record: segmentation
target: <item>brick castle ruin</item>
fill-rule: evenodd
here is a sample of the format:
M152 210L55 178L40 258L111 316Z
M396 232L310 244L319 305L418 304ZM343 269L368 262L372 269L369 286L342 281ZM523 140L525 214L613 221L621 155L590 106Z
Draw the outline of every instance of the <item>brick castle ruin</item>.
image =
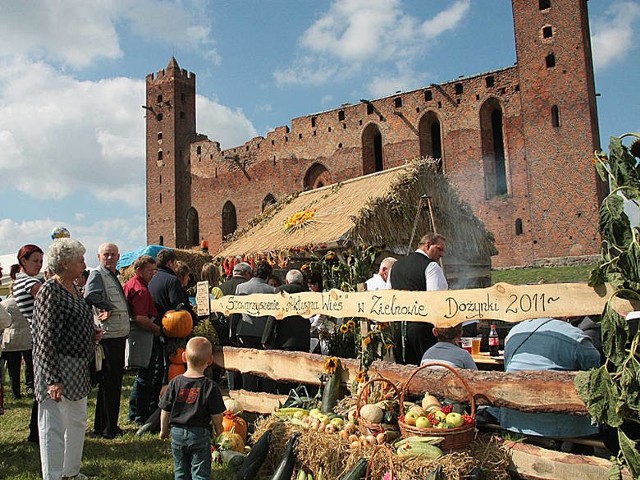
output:
M442 159L441 166L462 197L495 236L499 254L492 259L497 267L535 264L548 259L596 254L599 248L598 209L605 187L598 180L590 157L600 147L587 6L587 0L512 0L517 63L513 66L360 103L297 118L262 137L256 137L239 146L221 151L220 144L196 132L196 75L183 70L173 57L165 69L146 77L147 243L190 248L206 240L212 253L217 252L224 237L244 225L268 205L290 193L334 183L404 164L407 160L426 155Z

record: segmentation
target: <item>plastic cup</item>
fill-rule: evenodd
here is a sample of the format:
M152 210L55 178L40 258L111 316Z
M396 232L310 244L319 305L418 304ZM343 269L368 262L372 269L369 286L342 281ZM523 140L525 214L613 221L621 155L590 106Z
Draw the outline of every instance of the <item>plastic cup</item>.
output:
M469 352L470 354L472 353L473 343L473 338L471 337L463 337L462 336L461 341L462 348Z
M469 352L473 355L476 355L480 354L481 338L482 337L474 337L476 338L472 338L472 345L471 352Z

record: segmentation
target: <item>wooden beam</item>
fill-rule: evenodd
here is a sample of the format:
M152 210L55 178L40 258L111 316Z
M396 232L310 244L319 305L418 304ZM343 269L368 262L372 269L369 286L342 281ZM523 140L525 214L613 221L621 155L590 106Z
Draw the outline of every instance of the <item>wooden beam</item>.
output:
M512 462L509 469L520 478L528 480L596 480L609 478L610 461L599 457L578 455L554 451L533 445L510 441L505 441L505 445L508 449ZM631 480L631 476L626 470L621 477L625 480Z
M578 396L574 386L575 372L526 372L508 373L500 372L461 370L460 374L469 383L470 387L476 394L476 403L513 408L528 412L544 412L586 414L586 407ZM224 347L214 351L214 363L226 369L255 374L271 378L277 381L287 381L315 385L319 385L324 366L325 356L301 352L247 349ZM409 394L421 395L425 392L462 401L467 400L467 393L456 378L445 370L437 369L429 369L419 372L408 387ZM369 369L370 376L383 376L400 387L416 368L388 362L375 361ZM350 384L355 380L359 367L358 361L354 359L340 359L343 368L342 379L343 383Z

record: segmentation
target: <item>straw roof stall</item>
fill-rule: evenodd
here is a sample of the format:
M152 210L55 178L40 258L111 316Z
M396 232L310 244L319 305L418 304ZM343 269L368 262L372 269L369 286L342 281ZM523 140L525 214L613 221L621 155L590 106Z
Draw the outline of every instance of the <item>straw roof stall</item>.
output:
M480 268L484 273L472 272L470 276L475 278L488 276L491 255L496 253L493 237L465 203L461 201L454 188L443 174L437 172L436 163L432 159L422 158L398 167L295 195L282 201L272 210L253 220L250 227L237 235L215 256L222 257L248 256L262 252L287 251L313 246L322 249L346 247L350 244L363 244L374 245L396 254L405 254L416 247L421 236L432 229L428 205L423 200L411 249L408 245L421 196L430 195L436 231L447 237L447 255L444 262L448 267L447 276L457 278L470 275L461 271ZM472 282L478 286L484 282Z

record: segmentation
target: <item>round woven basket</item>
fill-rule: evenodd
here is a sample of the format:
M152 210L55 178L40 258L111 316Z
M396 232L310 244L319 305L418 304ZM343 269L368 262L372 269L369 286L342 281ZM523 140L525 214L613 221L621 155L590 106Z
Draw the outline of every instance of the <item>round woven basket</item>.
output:
M434 362L430 362L415 369L404 384L400 392L400 412L398 423L403 438L414 436L435 436L444 437L444 441L438 446L444 450L457 450L466 448L475 436L475 430L476 424L475 419L476 409L475 398L466 380L458 373L456 369L444 363ZM404 400L410 383L414 376L420 371L434 366L448 369L460 382L467 392L471 409L470 415L473 419L472 423L449 429L427 428L418 428L405 423L404 406Z
M367 403L371 387L372 387L374 383L384 383L390 386L394 390L396 398L399 398L399 391L396 385L392 382L382 377L377 377L366 382L362 387L357 398L356 408L354 414L354 419L357 421L358 427L362 434L367 435L377 435L384 432L386 430L397 430L400 428L395 424L391 424L373 423L361 417L359 413L361 407Z

